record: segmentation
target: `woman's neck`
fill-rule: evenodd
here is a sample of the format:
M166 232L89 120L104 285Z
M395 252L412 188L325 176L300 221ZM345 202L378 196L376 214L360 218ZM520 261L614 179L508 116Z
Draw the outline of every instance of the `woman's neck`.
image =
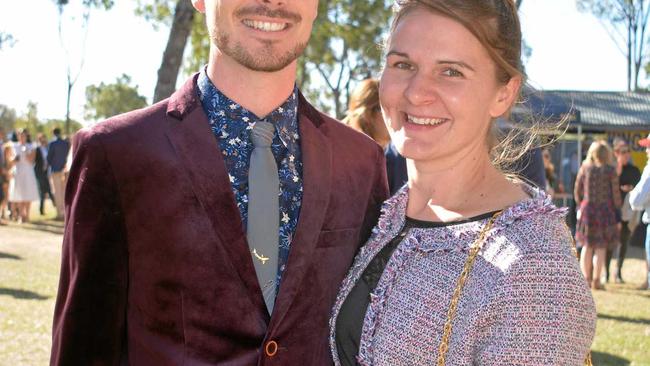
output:
M478 156L466 155L456 160L455 164L445 164L436 161L422 162L407 160L409 180L409 201L407 207L407 216L417 219L429 221L453 221L474 216L504 208L528 197L518 185L509 180L491 164L486 153Z

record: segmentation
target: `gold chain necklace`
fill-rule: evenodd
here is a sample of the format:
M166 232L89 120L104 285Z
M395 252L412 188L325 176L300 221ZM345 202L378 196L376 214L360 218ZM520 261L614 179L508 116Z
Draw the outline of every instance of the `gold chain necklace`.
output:
M443 334L438 354L437 366L445 366L446 356L449 349L449 340L451 335L453 323L458 305L466 282L472 269L477 256L484 243L487 233L492 227L494 223L503 211L498 211L492 216L483 228L476 239L470 247L469 254L462 271L458 279L447 314L447 318L443 330ZM585 366L592 366L591 357L590 352L585 360Z

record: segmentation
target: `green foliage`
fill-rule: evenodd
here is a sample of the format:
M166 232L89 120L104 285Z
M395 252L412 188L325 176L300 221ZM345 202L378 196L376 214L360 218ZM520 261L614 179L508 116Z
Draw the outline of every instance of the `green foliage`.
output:
M190 49L186 54L183 65L183 73L189 75L197 71L208 62L210 42L205 21L205 15L197 12L193 18L192 30L190 36ZM151 22L154 29L158 29L161 25L170 27L174 16L173 12L178 0L138 0L138 5L136 11L136 15L143 16L147 21Z
M56 127L63 129L65 125L65 120L61 119L52 119L45 121L41 121L38 116L38 104L30 100L27 105L25 113L16 118L16 110L0 104L0 127L7 133L21 129L27 129L34 140L36 133L42 133L48 138L52 137L52 130ZM71 120L70 126L71 132L75 132L83 127L81 123L77 121Z
M42 133L49 139L53 137L52 131L56 128L60 128L63 132L66 122L64 119L49 119L39 125L39 129L36 131ZM73 134L84 127L79 121L74 120L70 120L70 129L69 136L73 135Z
M107 10L111 9L114 4L114 0L82 0L83 6L87 8L96 8L100 9ZM69 4L69 0L54 0L55 4L59 6L59 7L63 7Z
M40 123L38 117L38 104L30 100L27 105L27 110L23 115L16 119L14 127L16 129L27 129L32 135L40 131L39 130Z
M137 6L135 12L136 15L143 17L153 25L154 29L158 30L160 25L170 26L173 18L173 11L175 4L178 0L137 0Z
M146 98L138 93L137 86L131 86L131 79L128 75L124 74L117 78L115 83L109 84L101 83L98 85L91 85L86 88L86 94L85 117L89 119L96 120L108 118L118 114L123 113L146 106L147 104Z
M190 51L186 52L186 56L184 61L183 72L188 76L195 72L208 63L210 43L210 39L207 29L205 15L197 12L194 17L193 20L192 30L190 36Z
M12 131L14 128L16 120L17 119L15 110L5 105L0 104L0 128L6 132Z
M314 80L308 77L313 71L319 74L327 89L333 95L329 102L317 102L322 109L327 104L332 105L336 115L340 118L344 111L351 85L355 82L372 76L380 71L382 51L381 46L391 15L392 0L370 0L366 1L344 0L319 1L319 14L316 20L309 44L301 61L300 71L301 83L304 89L323 89Z

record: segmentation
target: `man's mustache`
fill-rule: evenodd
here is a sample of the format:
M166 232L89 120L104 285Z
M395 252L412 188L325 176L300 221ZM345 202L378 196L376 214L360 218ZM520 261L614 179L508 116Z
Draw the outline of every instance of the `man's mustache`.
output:
M246 7L235 11L234 15L241 18L248 16L261 16L271 18L286 19L290 20L294 22L299 22L303 19L299 14L288 11L284 9L277 9L273 10L268 8L264 6L256 6L252 7Z

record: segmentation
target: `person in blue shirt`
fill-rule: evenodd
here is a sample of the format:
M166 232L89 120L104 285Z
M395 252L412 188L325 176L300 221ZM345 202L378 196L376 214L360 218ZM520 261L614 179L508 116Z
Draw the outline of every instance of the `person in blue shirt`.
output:
M54 139L49 143L48 148L47 163L50 168L51 185L53 192L57 214L56 219L58 220L62 220L64 216L64 193L66 180L64 170L70 146L69 142L61 137L61 131L58 127L53 130Z

